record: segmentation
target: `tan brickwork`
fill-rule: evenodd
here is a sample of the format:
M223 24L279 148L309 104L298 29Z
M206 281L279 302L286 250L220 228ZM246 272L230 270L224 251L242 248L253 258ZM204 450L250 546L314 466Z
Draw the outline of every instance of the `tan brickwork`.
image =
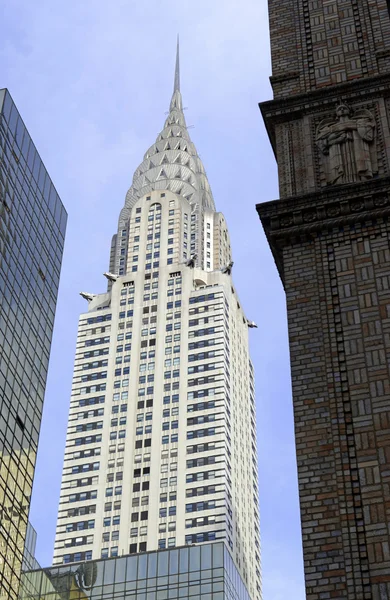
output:
M344 186L342 190L323 192L319 197L308 195L259 205L258 209L285 286L287 301L297 456L307 599L314 600L327 598L384 600L390 597L390 268L389 222L390 214L390 178L384 178L372 184Z
M373 76L390 71L390 27L386 0L288 0L269 0L269 7L272 57L272 74L271 81L275 97L287 96L338 84L359 78Z
M269 0L274 100L262 103L261 110L278 162L280 200L256 206L285 287L287 302L297 457L307 600L390 600L390 160L390 19L386 0Z

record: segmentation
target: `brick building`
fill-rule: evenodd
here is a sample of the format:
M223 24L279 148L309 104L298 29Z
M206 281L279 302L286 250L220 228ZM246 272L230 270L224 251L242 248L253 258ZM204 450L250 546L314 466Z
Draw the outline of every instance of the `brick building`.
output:
M384 600L390 597L390 247L389 243L390 187L390 21L387 0L269 0L274 100L261 104L261 109L278 164L281 199L256 206L285 288L287 300L297 457L307 599L363 599Z

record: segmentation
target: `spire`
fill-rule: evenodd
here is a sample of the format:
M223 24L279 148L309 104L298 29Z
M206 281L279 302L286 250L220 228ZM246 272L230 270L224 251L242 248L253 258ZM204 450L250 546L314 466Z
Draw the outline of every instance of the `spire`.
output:
M174 86L173 93L170 105L170 112L175 111L181 111L181 113L183 109L182 104L182 99L180 89L180 55L179 34L177 37L177 45L176 60L175 69ZM184 121L184 114L183 119Z
M178 35L173 95L171 99L169 111L162 130L157 137L156 141L145 153L143 162L135 171L132 184L126 195L125 205L120 213L119 222L119 231L127 225L132 208L139 198L153 190L158 189L164 190L169 189L175 193L179 194L195 205L201 205L210 210L215 211L215 206L211 191L203 165L189 134L183 110L183 105L180 87L180 58L179 37ZM120 267L115 265L116 270Z
M180 91L180 58L179 53L180 55L179 38L179 34L177 37L177 47L176 60L175 71L174 88L174 92L179 91Z

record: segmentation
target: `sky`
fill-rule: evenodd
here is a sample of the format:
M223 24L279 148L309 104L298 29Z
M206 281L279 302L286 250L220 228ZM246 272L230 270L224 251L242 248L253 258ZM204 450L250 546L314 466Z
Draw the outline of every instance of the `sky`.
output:
M0 29L0 87L8 87L62 199L69 216L30 519L38 534L37 557L42 566L51 565L79 314L87 309L79 291L103 292L107 285L102 273L107 270L111 238L135 169L163 126L172 93L177 33L181 41L181 86L190 133L205 166L217 207L227 218L234 257L234 281L247 316L259 325L250 332L251 353L256 375L263 588L264 600L303 600L304 589L285 299L283 288L254 205L278 198L277 169L257 103L273 98L268 78L271 74L266 0L151 0L142 3L129 0L86 0L80 1L14 0L2 3Z

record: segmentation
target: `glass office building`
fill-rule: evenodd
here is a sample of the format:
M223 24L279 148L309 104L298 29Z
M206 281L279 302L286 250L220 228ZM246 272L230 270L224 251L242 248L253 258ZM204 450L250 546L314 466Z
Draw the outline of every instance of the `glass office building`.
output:
M0 91L0 352L0 600L16 599L27 529L29 508L46 381L67 218L67 214L19 113L8 91L4 89Z
M172 599L211 600L251 600L230 554L223 542L157 551L141 554L50 568L26 573L22 577L20 600L159 600Z

